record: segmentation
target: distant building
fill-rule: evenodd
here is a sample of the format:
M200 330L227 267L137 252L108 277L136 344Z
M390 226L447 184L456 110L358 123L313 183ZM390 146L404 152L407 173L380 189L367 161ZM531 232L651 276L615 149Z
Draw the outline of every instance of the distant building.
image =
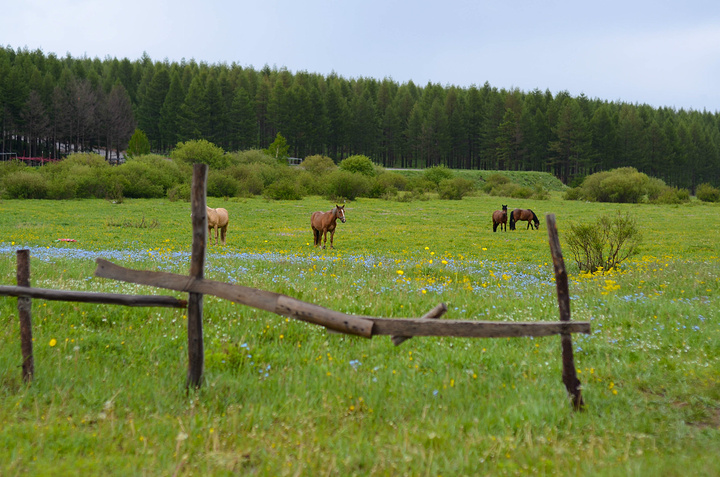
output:
M304 159L292 157L288 157L288 164L292 166L295 165L300 165Z

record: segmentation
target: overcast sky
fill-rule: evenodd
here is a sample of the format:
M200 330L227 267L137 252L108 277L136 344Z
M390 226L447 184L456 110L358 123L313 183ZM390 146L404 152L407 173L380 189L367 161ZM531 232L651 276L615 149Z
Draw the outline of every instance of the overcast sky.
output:
M265 65L326 75L333 72L346 78L390 78L402 84L411 80L422 87L429 82L464 87L484 84L507 89L563 91L605 100L720 112L720 2L716 0L610 0L586 3L580 0L447 0L443 1L351 0L197 0L6 0L2 5L1 45L53 53L60 56L139 59L145 51L155 61L193 59L210 63L235 63L260 69Z

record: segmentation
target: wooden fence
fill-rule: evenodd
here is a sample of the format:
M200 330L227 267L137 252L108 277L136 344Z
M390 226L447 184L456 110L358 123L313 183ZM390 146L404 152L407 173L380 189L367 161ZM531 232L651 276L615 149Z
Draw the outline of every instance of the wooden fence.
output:
M95 276L189 293L187 301L168 296L145 296L51 290L30 287L29 250L18 250L17 286L0 286L0 295L17 296L20 322L23 378L28 381L32 380L34 369L32 346L31 298L138 306L157 306L187 308L188 324L188 367L186 387L201 387L204 363L203 330L203 296L207 294L278 314L322 326L331 331L356 335L368 338L378 335L389 335L396 346L415 336L473 337L478 338L561 336L562 354L562 378L574 409L579 410L584 407L581 391L581 384L576 375L571 337L571 333L590 333L590 322L574 322L570 320L570 304L568 281L553 213L546 216L550 248L554 266L560 317L559 322L508 322L457 320L438 320L448 309L442 302L419 318L389 318L349 315L277 293L204 279L204 268L207 239L206 193L207 165L197 163L194 167L191 200L193 237L189 275L128 269L98 258Z

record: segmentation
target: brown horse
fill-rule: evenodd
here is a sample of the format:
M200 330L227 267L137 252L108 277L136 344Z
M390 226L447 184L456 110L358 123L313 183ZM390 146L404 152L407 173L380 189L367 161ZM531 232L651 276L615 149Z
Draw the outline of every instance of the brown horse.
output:
M327 241L327 232L330 232L330 248L334 248L333 245L334 233L336 226L336 220L339 219L345 224L346 220L344 210L344 206L340 206L336 205L333 209L328 212L322 212L318 211L313 213L311 217L311 225L314 237L314 245L319 247L323 238L324 240L323 248L325 248Z
M226 242L226 233L229 221L229 216L227 210L223 208L218 208L214 209L206 206L207 217L208 221L208 227L210 236L208 241L209 245L212 241L212 231L215 230L215 243L217 246L218 240L218 230L219 228L221 242L224 246Z
M517 221L527 221L528 223L526 230L529 228L539 229L540 222L538 218L534 212L529 209L514 209L510 215L510 229L515 230L515 225Z
M507 231L507 205L502 205L502 210L498 210L494 211L492 215L493 225L493 232L497 232L496 231L499 224L501 230L503 230Z

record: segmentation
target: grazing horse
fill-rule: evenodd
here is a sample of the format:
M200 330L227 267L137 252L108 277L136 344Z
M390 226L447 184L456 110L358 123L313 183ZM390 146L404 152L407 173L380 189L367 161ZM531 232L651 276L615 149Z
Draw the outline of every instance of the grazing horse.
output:
M334 248L333 245L334 233L336 226L336 220L339 219L345 224L346 220L344 210L344 205L340 206L336 205L333 209L328 212L322 212L318 211L313 213L311 217L311 225L314 237L314 245L319 246L323 238L324 238L323 248L325 248L327 241L327 232L330 232L330 248Z
M514 209L510 214L510 229L515 231L515 225L517 221L527 221L528 223L526 230L529 228L539 229L540 222L537 216L532 210L528 209Z
M503 230L507 231L507 205L502 205L502 210L498 210L494 211L492 215L493 225L493 232L497 232L496 231L499 224L501 230Z
M208 223L208 227L210 236L208 241L209 245L212 241L212 231L215 230L215 243L217 246L218 240L218 228L220 233L220 238L223 245L226 243L226 233L229 221L229 216L227 210L223 208L218 208L214 209L206 206L206 210Z

